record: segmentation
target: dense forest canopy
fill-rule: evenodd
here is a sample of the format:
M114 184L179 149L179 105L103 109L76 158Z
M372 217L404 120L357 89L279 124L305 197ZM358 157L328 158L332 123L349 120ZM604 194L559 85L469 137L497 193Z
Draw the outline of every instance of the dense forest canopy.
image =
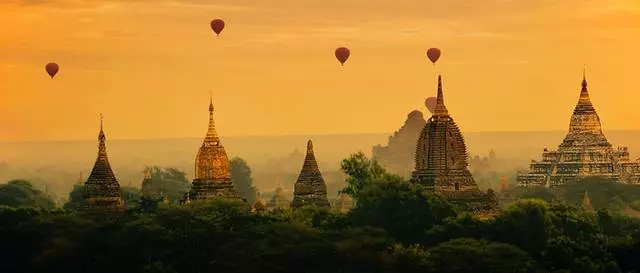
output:
M482 220L460 211L444 199L385 171L377 162L358 153L342 161L342 168L347 176L347 186L341 191L357 200L355 207L346 214L310 206L294 210L281 210L251 214L248 204L218 200L180 205L130 196L127 212L102 215L88 214L71 206L59 210L36 200L41 194L35 189L18 203L3 202L0 208L0 240L7 251L0 258L0 272L290 272L510 272L588 273L605 272L639 272L640 264L636 259L640 253L640 220L607 210L607 205L597 200L614 195L625 201L633 200L634 192L606 190L607 194L593 193L595 212L585 211L578 201L579 188L551 194L576 197L566 202L526 199L517 202L492 219ZM606 182L593 180L584 182L580 187L619 187ZM19 192L29 190L28 181L9 183L22 187ZM0 187L0 196L5 197L6 190Z

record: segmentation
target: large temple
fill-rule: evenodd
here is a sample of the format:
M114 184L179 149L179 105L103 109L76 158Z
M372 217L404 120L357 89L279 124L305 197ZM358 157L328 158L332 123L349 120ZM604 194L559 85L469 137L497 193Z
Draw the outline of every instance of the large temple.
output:
M629 184L640 184L640 162L630 160L627 147L614 148L603 134L599 117L589 97L586 79L583 74L582 85L578 101L570 120L569 131L557 150L549 150L545 148L542 154L542 161L532 160L529 172L519 172L517 178L518 186L522 188L533 187L554 187L561 186L573 181L577 181L583 178L594 176L612 179Z
M389 137L387 146L375 145L372 150L373 156L387 171L397 174L406 178L410 178L413 170L413 166L415 146L419 136L426 123L424 118L422 112L415 110L408 114L407 118L402 127L391 136Z
M239 201L244 200L235 187L231 179L229 159L216 131L213 115L214 109L212 102L210 100L209 111L209 119L208 130L201 146L196 156L194 178L190 193L190 200L204 200L216 198L222 198Z
M312 141L310 139L307 144L307 150L303 166L294 187L294 198L291 204L292 209L308 205L315 205L319 207L330 207L330 203L327 197L327 187L318 167L314 154Z
M101 117L100 130L98 138L98 154L92 170L88 178L84 184L84 195L86 203L86 208L93 211L116 211L124 209L124 202L121 196L120 186L110 166L108 159L106 148L106 138L103 130L102 119L102 114Z
M499 208L497 196L490 189L487 193L481 192L468 169L468 155L463 137L458 127L445 106L444 101L441 76L438 77L437 101L434 113L428 120L418 139L415 152L415 170L412 175L412 182L423 186L428 190L440 194L460 209L479 216L488 216L496 213Z

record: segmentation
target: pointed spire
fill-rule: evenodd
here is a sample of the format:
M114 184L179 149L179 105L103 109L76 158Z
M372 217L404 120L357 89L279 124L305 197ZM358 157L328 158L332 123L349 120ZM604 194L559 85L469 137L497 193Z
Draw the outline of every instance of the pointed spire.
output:
M434 111L434 116L443 116L448 115L448 111L444 103L444 99L442 87L442 82L441 75L439 75L438 78L438 87L437 92L436 105Z
M101 112L100 115L100 130L98 138L99 143L98 144L98 153L106 155L106 138L103 129L103 116Z
M308 140L307 146L307 150L306 153L309 154L313 154L313 147L312 140Z
M591 200L587 191L585 189L583 203L583 207L585 211L592 211L594 210L592 205Z
M149 167L148 166L146 167L145 168L143 172L144 174L144 178L146 179L150 179L151 177L151 171Z
M581 85L581 92L580 97L582 98L584 97L589 98L587 87L586 74L586 68L583 68L583 77Z
M212 99L210 96L209 115L209 119L208 130L205 139L205 143L211 143L214 145L218 145L219 143L219 138L216 131L214 119L213 115L214 109L212 101Z

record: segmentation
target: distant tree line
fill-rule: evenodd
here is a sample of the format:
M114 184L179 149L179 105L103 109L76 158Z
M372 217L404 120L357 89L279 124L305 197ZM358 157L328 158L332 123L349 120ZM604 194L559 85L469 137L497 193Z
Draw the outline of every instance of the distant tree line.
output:
M531 273L587 273L640 272L640 222L636 219L602 210L590 214L578 206L556 202L550 204L541 200L524 200L516 203L493 219L481 220L458 210L443 198L384 170L378 163L358 153L342 161L342 169L347 175L347 186L341 191L357 200L355 207L346 214L310 206L299 209L251 214L247 204L222 201L196 202L186 205L160 204L155 207L132 206L124 213L95 217L77 212L72 209L52 209L41 206L0 207L0 241L5 252L0 257L0 272L183 272L187 273L214 272L307 272L311 273L346 272L382 272Z

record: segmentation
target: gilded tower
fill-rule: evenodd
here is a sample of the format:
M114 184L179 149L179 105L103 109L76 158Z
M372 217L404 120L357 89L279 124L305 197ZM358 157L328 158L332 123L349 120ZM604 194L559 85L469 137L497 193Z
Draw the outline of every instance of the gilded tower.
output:
M201 146L197 153L195 161L195 176L190 193L190 199L197 200L203 200L215 198L223 198L235 200L243 200L240 194L235 188L231 180L229 159L216 131L213 115L214 109L212 102L210 100L209 111L209 119L208 130Z
M468 168L468 156L464 139L456 123L449 114L444 102L441 76L438 76L437 101L434 113L428 120L418 139L415 154L415 170L412 175L412 182L422 185L428 190L438 193L442 195L461 209L480 215L491 214L498 208L497 198L491 189L488 193L483 193L478 187Z
M544 149L541 161L532 160L529 171L518 173L517 180L519 187L555 187L587 177L593 176L614 179L623 183L634 184L640 183L640 162L636 160L630 160L627 147L619 147L614 149L603 134L599 117L589 97L586 78L583 74L579 98L570 120L569 131L557 150Z
M124 202L121 196L120 186L110 166L108 159L106 148L106 138L103 131L102 116L101 114L100 130L98 138L98 155L92 170L87 180L84 184L86 205L90 210L104 210L108 211L113 210L120 210L124 209Z
M294 198L291 204L292 209L293 208L301 207L307 205L315 205L319 207L330 207L330 203L327 197L327 188L324 180L321 174L314 154L312 141L310 139L307 144L307 149L305 159L300 173L294 186Z

